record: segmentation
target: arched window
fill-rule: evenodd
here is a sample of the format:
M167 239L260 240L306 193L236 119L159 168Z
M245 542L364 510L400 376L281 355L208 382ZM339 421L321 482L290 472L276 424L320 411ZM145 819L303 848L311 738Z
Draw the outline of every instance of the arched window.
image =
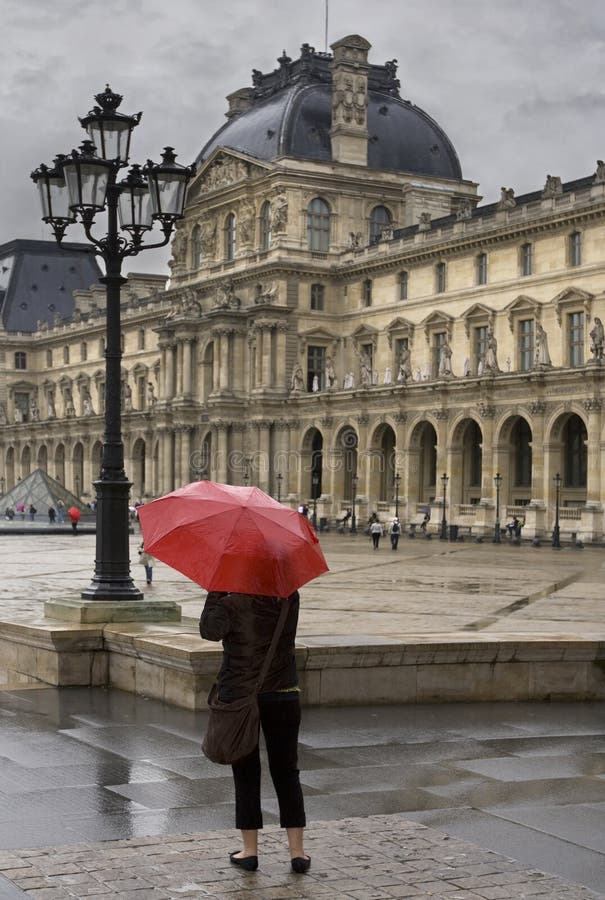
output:
M389 227L392 223L392 217L390 211L384 206L380 205L373 208L370 215L370 234L369 236L370 244L376 243L380 238L385 227Z
M271 245L271 227L270 202L267 201L262 204L260 215L260 247L261 251L268 251Z
M191 263L193 268L196 269L200 267L202 259L201 230L199 225L195 225L191 234Z
M236 218L234 213L230 213L225 220L224 231L224 256L226 260L233 260L236 252Z
M564 486L574 488L586 487L587 479L587 432L583 421L576 415L571 415L564 428L563 432Z
M322 198L315 198L309 204L307 208L307 233L308 249L312 251L321 252L328 252L330 241L330 210L328 205Z

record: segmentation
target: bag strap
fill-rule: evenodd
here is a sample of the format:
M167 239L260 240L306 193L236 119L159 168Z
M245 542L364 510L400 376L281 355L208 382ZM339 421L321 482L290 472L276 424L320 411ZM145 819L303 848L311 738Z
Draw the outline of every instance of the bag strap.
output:
M278 620L276 624L271 643L269 647L262 666L259 675L256 685L256 691L259 692L266 677L280 637L284 627L288 609L289 600L286 598L281 600L281 608Z

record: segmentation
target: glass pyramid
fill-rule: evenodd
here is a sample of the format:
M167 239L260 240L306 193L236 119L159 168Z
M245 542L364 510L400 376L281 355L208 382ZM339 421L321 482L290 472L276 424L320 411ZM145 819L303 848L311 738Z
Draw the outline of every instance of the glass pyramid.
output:
M5 510L11 506L18 514L22 511L18 508L23 505L26 515L31 503L37 509L37 517L47 516L50 505L57 510L57 500L62 500L66 510L73 506L77 507L84 517L94 521L95 513L59 482L51 477L43 470L38 468L23 479L0 499L0 512L4 515Z

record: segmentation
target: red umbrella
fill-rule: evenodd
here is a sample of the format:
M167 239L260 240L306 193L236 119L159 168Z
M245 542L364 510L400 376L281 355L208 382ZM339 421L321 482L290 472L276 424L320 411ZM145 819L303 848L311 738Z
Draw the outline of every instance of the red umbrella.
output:
M146 552L168 564L208 590L219 590L285 597L302 585L328 570L318 539L308 520L296 511L286 507L255 487L241 487L202 481L192 483L138 509Z
M79 520L81 516L81 513L79 509L74 506L71 506L67 511L67 512L71 519Z

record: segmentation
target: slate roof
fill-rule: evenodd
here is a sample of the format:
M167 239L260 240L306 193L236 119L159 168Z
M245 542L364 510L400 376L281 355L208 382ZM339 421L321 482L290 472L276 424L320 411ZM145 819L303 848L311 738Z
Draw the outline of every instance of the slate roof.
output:
M52 324L56 316L70 317L74 310L73 291L89 288L98 281L102 273L93 252L74 249L78 247L88 249L88 245L67 243L61 248L53 241L39 241L18 239L0 246L0 317L6 332L36 332L38 319Z
M301 59L292 61L285 57L280 60L280 69L266 75L256 72L251 108L233 117L218 130L203 148L197 159L198 165L204 162L217 147L229 148L266 161L283 156L331 162L331 94L332 90L331 55L317 52L303 44ZM394 61L384 66L370 65L367 114L368 140L368 166L373 169L397 171L458 180L462 178L461 167L454 147L441 127L423 110L399 96L399 81L395 79L396 65Z

